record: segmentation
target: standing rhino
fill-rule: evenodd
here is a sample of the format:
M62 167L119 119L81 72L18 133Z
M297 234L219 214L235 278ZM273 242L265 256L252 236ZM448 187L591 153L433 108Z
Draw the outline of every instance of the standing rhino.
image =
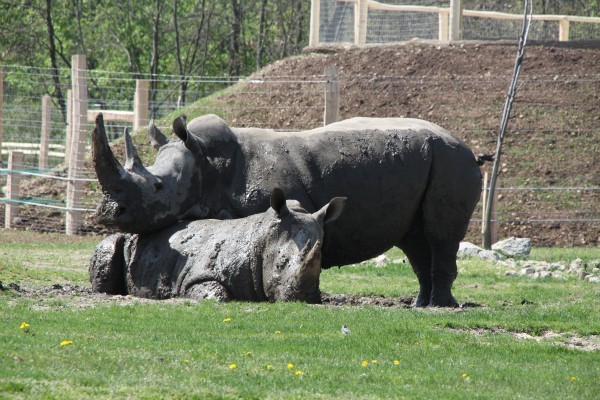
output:
M152 143L159 149L154 166L144 168L130 139L126 134L126 162L124 167L117 161L108 144L100 114L93 134L93 161L103 192L103 197L97 211L98 220L127 232L147 233L167 227L182 219L239 218L258 213L268 207L271 188L280 186L288 196L299 201L311 212L318 210L334 197L348 197L344 213L334 222L325 227L322 257L322 268L359 262L376 256L397 245L407 255L421 286L415 304L419 306L458 306L450 290L457 275L456 257L459 243L464 237L470 218L480 196L482 180L477 160L466 145L435 124L417 119L391 118L354 118L304 132L278 133L269 130L250 128L230 128L219 116L207 115L194 119L187 124L181 116L173 122L174 132L180 140L170 140L151 124L149 131Z
M172 297L211 298L224 301L232 299L252 301L305 301L311 303L320 302L319 281L321 266L321 246L323 239L323 225L335 220L341 214L346 198L335 198L315 213L308 213L295 201L286 201L281 189L274 189L270 198L271 208L266 212L241 219L227 220L201 220L182 222L154 233L126 235L118 234L110 236L98 245L90 262L90 274L93 291L114 294L128 294L139 297L163 299Z

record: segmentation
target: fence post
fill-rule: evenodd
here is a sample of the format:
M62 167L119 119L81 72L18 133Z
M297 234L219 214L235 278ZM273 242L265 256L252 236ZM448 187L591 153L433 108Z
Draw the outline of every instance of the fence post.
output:
M450 0L450 13L449 22L450 26L449 33L449 40L453 41L462 40L462 11L463 9L462 0Z
M4 91L3 87L4 83L4 72L0 70L0 167L2 164L2 153L1 148L2 150L3 136L3 111L4 95Z
M309 41L309 47L315 47L319 44L320 26L320 0L311 0L310 28Z
M41 133L40 148L38 162L38 170L44 170L48 168L48 160L49 142L51 134L52 126L51 114L52 106L51 99L50 95L44 95L42 98L42 112Z
M72 126L73 121L72 106L73 106L72 91L70 88L67 92L67 97L66 114L67 114L65 147L65 159L64 161L66 166L68 166L70 161L70 157L72 136Z
M565 18L559 21L559 41L569 41L569 20Z
M74 235L81 226L82 221L81 211L74 210L81 207L82 192L83 184L79 179L83 177L83 163L85 156L85 149L87 134L87 111L88 107L86 73L86 60L85 55L72 55L72 62L72 133L68 175L69 179L67 183L67 209L65 227L66 235Z
M356 0L354 7L355 18L354 31L354 44L366 44L367 28L368 6L368 0Z
M337 71L335 67L326 67L325 72L325 77L326 81L325 88L325 96L324 119L324 125L339 121L339 83Z
M20 195L20 188L19 188L21 177L20 173L15 173L11 172L21 169L23 164L23 153L18 151L10 151L8 157L8 167L9 173L7 177L7 189L6 198L10 201L6 203L5 210L5 229L13 229L15 226L15 219L18 215L19 208L19 204L15 202L11 202L11 200L18 200Z
M449 33L449 23L450 15L448 11L442 11L438 13L439 21L439 31L438 36L440 41L448 41Z
M497 209L498 193L496 189L492 200L492 211L490 221L490 244L495 244L498 240L498 222ZM488 172L484 172L484 185L482 195L482 229L481 231L482 235L485 235L486 229L486 218L485 214L487 206L487 201L489 201L489 176ZM484 243L486 238L483 238Z
M149 88L150 80L136 80L136 89L134 99L134 118L133 129L135 133L140 127L145 127L148 123L148 111Z

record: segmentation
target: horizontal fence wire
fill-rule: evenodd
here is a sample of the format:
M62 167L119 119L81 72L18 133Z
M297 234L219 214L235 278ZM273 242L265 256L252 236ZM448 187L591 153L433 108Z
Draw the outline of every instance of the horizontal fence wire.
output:
M498 188L498 209L495 217L503 234L532 236L544 231L564 231L564 240L573 244L594 243L600 235L600 176L597 172L600 152L600 127L587 99L600 93L600 74L533 75L524 73L513 112ZM73 211L83 212L84 221L79 233L109 233L109 229L95 223L94 211L102 195L91 162L90 138L93 122L87 122L83 170L78 178L69 177L66 156L66 118L59 102L53 96L50 143L55 154L50 156L46 170L38 167L41 133L42 97L52 85L53 73L47 69L0 65L5 75L3 106L4 115L2 157L0 173L0 209L14 204L21 207L14 223L18 228L52 232L64 232L66 213ZM339 79L341 95L340 110L343 118L357 115L382 117L401 116L427 119L444 127L462 139L477 153L494 150L500 109L509 76L462 75L408 76L404 75L374 76L341 73ZM190 84L185 103L180 100L179 84L182 77L157 74L155 87L150 94L149 115L160 129L170 134L172 120L176 115L218 113L232 126L243 127L253 126L285 131L312 129L323 125L324 92L327 81L321 70L306 76L270 76L263 73L248 78L186 77ZM132 74L88 70L89 113L104 110L133 111L136 80ZM122 130L134 128L130 123L109 122L106 127L117 157L123 162ZM420 104L419 92L455 93L454 98L463 100ZM21 177L19 198L6 198L9 172ZM81 182L76 189L82 200L69 208L66 203L66 189L69 182ZM484 104L481 114L454 118L447 117L460 114L474 101ZM8 151L25 152L23 163L8 170ZM476 236L481 220L481 203L474 213L469 235ZM71 87L70 70L60 70L64 95ZM366 97L376 98L377 103L371 110L360 103ZM139 146L146 142L144 127L135 137ZM545 93L555 94L541 98L537 95L542 84ZM151 153L143 161L151 164L155 154ZM5 225L5 213L0 211L0 224ZM523 157L533 150L537 152L534 157ZM541 238L541 244L552 244L549 239ZM581 162L572 167L573 158Z

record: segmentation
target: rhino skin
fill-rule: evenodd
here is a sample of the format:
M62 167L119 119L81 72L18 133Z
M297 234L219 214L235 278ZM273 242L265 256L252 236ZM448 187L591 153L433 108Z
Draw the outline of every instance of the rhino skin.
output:
M97 246L90 263L92 291L156 299L179 297L199 299L262 301L302 301L313 303L320 303L319 279L321 268L321 251L323 239L323 225L335 220L341 213L346 199L339 197L332 200L315 213L309 213L293 200L286 200L281 189L274 189L271 196L271 207L268 211L244 218L229 220L199 220L182 222L154 233L144 234L117 234L109 236Z
M98 221L126 232L150 232L170 226L183 219L238 218L255 214L268 207L271 188L279 187L290 197L298 200L312 213L335 197L348 197L345 211L335 222L326 226L322 252L322 267L340 266L370 259L396 246L403 250L419 280L420 288L415 306L459 306L450 291L457 275L456 256L459 243L465 236L471 215L480 197L482 178L477 161L469 148L442 128L427 121L405 118L353 118L304 132L277 133L269 130L252 128L231 128L220 118L214 115L200 116L186 124L182 116L174 120L173 129L179 140L170 140L151 123L149 134L159 150L154 165L146 169L139 160L128 133L126 137L127 160L124 167L116 160L108 144L100 114L93 135L93 161L104 194L97 212Z

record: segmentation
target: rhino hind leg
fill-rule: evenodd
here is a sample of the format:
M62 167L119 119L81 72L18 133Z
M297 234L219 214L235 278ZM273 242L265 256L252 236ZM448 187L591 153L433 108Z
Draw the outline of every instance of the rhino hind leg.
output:
M207 281L195 284L187 288L183 296L189 298L196 300L210 299L222 302L226 302L231 300L231 296L225 287L219 283L215 281Z
M123 295L127 294L125 278L125 263L123 250L126 237L124 234L114 234L101 241L95 249L89 264L90 280L93 292L115 295Z
M404 237L398 247L401 248L407 257L419 282L420 287L418 295L414 302L414 306L419 307L426 307L430 305L432 286L432 257L430 248L426 238L422 232L409 234Z

